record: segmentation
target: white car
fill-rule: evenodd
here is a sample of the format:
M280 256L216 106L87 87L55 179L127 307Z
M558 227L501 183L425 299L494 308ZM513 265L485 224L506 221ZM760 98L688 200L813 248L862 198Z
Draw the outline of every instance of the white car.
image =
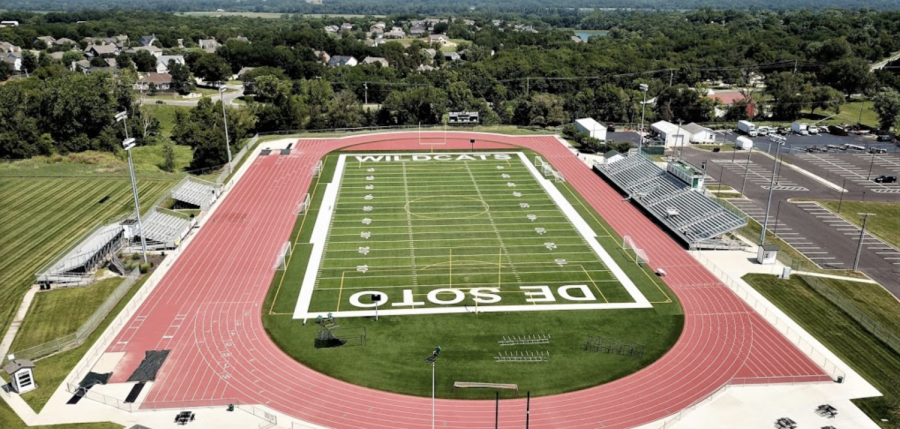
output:
M814 135L819 133L819 128L813 125L810 125L807 130L809 134Z
M768 127L762 126L764 127L759 127L757 130L758 136L767 136L771 131Z

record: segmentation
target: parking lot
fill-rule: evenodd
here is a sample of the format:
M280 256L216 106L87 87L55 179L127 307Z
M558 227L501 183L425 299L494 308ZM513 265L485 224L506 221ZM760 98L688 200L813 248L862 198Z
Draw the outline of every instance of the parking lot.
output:
M805 153L807 148L814 147L825 149L829 146L842 147L846 144L856 145L865 148L864 153L872 148L880 148L890 152L900 152L900 148L897 144L885 142L878 142L875 135L854 135L842 136L825 133L814 135L805 136L794 134L785 135L786 140L785 145L779 151L783 153ZM771 143L768 136L764 137L749 137L754 143L756 149L774 153L775 145ZM733 143L737 137L744 135L734 131L717 131L724 141ZM837 152L844 153L844 150L833 150Z
M897 175L900 170L900 153L871 154L859 153L799 153L785 156L787 160L816 174L837 185L842 186L851 191L870 193L869 199L875 198L880 199L877 194L898 194L898 198L893 198L900 203L900 183L877 183L873 180L880 175Z

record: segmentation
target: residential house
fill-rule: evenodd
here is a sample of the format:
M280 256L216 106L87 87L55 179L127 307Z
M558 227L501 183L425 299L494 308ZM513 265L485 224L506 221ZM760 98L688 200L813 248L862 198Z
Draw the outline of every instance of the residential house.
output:
M141 36L138 41L138 45L142 47L152 46L154 42L158 42L158 39L154 36L156 35L151 35L147 36Z
M367 56L367 57L363 59L361 63L364 64L375 64L377 63L382 65L382 67L388 67L389 63L385 58L381 57L377 57Z
M8 42L0 42L0 56L5 56L10 53L16 54L21 56L21 48L12 44Z
M454 62L457 61L461 60L461 56L456 52L443 52L443 56L446 61Z
M715 109L715 115L718 117L724 117L726 114L729 107L738 102L748 101L748 103L746 112L748 117L755 117L757 114L756 106L752 99L747 99L741 92L725 92L715 93L711 91L705 97L718 101L722 108L718 106Z
M337 26L333 25L327 25L329 26L325 26L324 28L327 33L333 34L337 34L340 30L341 29Z
M35 39L35 42L39 40L44 42L48 47L54 45L54 44L56 40L54 37L50 36L40 36Z
M388 42L381 36L376 37L378 38L372 39L367 39L362 42L368 47L375 47L380 46Z
M406 38L406 34L402 28L400 27L394 27L388 32L384 33L383 37L387 38L398 39Z
M409 35L413 37L422 37L428 33L428 31L425 27L420 25L415 25L417 26L412 26L409 31Z
M233 79L236 80L240 79L244 74L256 68L254 67L244 67L238 71L238 73L233 76Z
M464 25L469 26L473 26L475 25L475 21L470 19L464 19L463 22Z
M341 32L346 31L352 31L354 27L352 24L344 22L340 27L340 30Z
M441 45L442 46L448 46L449 42L445 35L441 34L437 34L439 35L430 35L426 38L425 42L430 44L433 43L437 43Z
M239 36L237 37L233 37L226 40L229 41L236 41L250 44L251 43L247 37L243 36Z
M369 29L369 33L375 35L383 35L384 33L384 26L372 25Z
M437 54L437 50L430 48L429 48L421 50L424 52L425 56L426 54L430 59L434 59Z
M539 33L532 25L525 25L519 24L514 26L514 31L522 32Z
M314 54L322 61L323 64L328 64L330 61L331 57L327 52L314 50Z
M716 135L713 130L695 123L690 123L682 127L686 132L690 134L690 143L702 144L715 143L716 139Z
M351 56L335 55L337 56L332 56L328 62L328 67L333 67L346 66L353 67L358 65L358 60Z
M156 90L165 92L171 90L172 78L168 73L149 73L136 82L134 89L140 91L149 91L151 83L155 85Z
M570 39L571 40L576 43L584 43L585 41L585 40L578 36L571 36Z
M85 71L91 68L90 61L86 60L78 60L80 61L75 61L70 64L70 69L73 71L78 71L80 70Z
M156 69L157 73L168 73L169 62L173 61L178 64L185 65L186 63L184 57L180 55L162 55L157 58L157 64Z
M124 52L131 54L135 54L140 51L147 51L149 52L158 58L162 55L162 49L151 45L152 46L138 47L130 48Z
M84 50L84 54L91 58L99 56L112 55L116 55L120 52L118 46L114 44L109 44L105 45L93 45L89 46Z
M423 64L419 66L418 65L417 71L421 73L426 72L428 72L436 70L436 68L432 66Z
M2 57L2 61L10 65L15 72L21 71L21 65L22 67L21 60L22 60L21 56L13 53L8 53Z
M56 51L58 52L53 52L49 54L50 57L56 60L62 60L63 57L65 53L64 51Z
M213 38L209 39L199 39L198 44L201 49L208 53L213 53L217 50L218 45L217 41Z
M498 20L493 20L491 21L493 26L498 27L502 25L502 21Z
M55 39L54 45L62 46L67 44L77 46L78 44L74 40L66 38Z

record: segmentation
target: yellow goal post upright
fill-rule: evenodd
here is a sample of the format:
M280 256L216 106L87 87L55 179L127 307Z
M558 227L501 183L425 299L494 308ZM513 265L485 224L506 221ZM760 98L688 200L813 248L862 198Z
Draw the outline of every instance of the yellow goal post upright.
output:
M630 249L634 255L634 259L637 265L641 266L644 264L649 263L650 260L645 251L636 245L634 241L630 236L626 235L623 239L623 243L622 247L626 254L628 254Z

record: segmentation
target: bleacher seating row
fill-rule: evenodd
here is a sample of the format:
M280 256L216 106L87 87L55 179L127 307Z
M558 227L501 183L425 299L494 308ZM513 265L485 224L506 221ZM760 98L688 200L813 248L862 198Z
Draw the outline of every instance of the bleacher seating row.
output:
M746 225L747 219L728 210L713 200L694 190L690 186L667 172L642 155L633 153L611 164L595 164L594 169L621 189L631 198L693 247L702 247L705 242Z
M209 184L187 178L174 188L170 195L178 202L185 203L203 209L209 207L215 200L218 196L218 189L214 184L210 183Z
M115 252L119 247L124 236L124 228L118 222L98 228L90 233L70 250L38 272L36 274L36 282L42 284L78 284L87 281L95 267L104 260L111 252Z
M144 237L148 242L148 246L157 247L173 248L186 236L190 229L192 221L158 211L152 211L148 217L142 219L143 228L145 232ZM135 223L135 235L141 235L141 230Z

